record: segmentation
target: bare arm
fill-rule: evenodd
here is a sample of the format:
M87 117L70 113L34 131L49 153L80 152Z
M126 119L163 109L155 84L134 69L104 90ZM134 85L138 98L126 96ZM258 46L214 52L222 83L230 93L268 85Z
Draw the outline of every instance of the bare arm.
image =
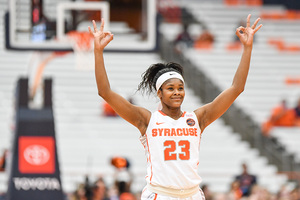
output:
M113 35L109 32L103 31L104 27L104 20L102 19L100 30L98 30L95 21L93 21L94 33L89 26L89 31L94 37L94 44L95 66L95 74L98 91L99 96L100 96L123 118L135 126L139 129L142 135L145 133L151 114L148 110L144 109L144 108L133 105L124 98L118 94L111 90L109 82L105 68L103 54L104 49L113 39Z
M248 15L247 20L247 27L241 27L237 28L236 33L240 40L243 45L243 52L241 58L241 60L233 79L232 85L215 98L212 102L205 105L195 110L196 115L199 120L201 130L203 131L207 126L218 118L225 113L235 100L244 90L247 78L250 65L251 56L253 43L253 37L256 32L262 27L262 25L256 26L260 19L259 17L250 28L250 19L251 15Z

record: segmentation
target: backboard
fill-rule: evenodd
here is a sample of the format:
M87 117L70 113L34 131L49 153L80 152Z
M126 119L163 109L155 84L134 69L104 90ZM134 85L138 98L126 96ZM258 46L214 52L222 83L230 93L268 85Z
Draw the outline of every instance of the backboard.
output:
M6 21L6 45L7 49L18 50L51 51L67 51L72 50L71 44L65 38L67 33L71 31L88 31L88 26L91 26L94 18L100 27L100 19L104 17L105 23L105 29L111 31L114 35L114 40L107 46L106 50L119 51L148 51L156 48L156 8L155 1L151 0L140 0L124 1L120 0L112 1L85 1L55 0L10 0L8 18Z

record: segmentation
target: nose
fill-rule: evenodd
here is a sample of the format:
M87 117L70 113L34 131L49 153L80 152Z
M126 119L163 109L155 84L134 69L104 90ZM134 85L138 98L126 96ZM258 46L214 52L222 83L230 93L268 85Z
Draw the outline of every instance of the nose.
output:
M177 89L174 90L174 95L179 95L180 93L181 92Z

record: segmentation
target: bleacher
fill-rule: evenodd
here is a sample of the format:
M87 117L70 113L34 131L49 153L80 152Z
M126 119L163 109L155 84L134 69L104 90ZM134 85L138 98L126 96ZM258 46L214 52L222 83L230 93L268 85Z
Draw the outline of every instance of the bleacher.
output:
M267 120L271 113L271 109L278 105L281 100L285 99L290 108L295 107L297 101L300 96L300 88L299 84L286 84L287 77L299 77L300 73L299 62L300 64L299 50L287 47L292 45L299 46L300 44L299 36L300 30L300 19L294 19L284 18L280 19L274 18L270 18L266 19L262 18L260 22L264 25L255 36L255 41L252 56L250 71L244 93L236 100L237 105L250 115L255 122L260 125ZM251 22L253 23L255 19L270 11L274 13L283 13L288 12L284 6L276 5L255 6L237 5L231 6L224 4L224 1L195 1L193 0L185 1L177 0L178 5L182 6L189 10L199 22L204 22L217 39L212 50L190 49L184 51L185 57L207 74L221 89L227 88L231 83L235 71L239 63L241 55L241 50L234 50L230 51L226 47L233 39L239 20L246 18L248 14L252 14ZM298 137L300 133L299 128L293 128L275 127L271 133L271 136L277 138L279 142L286 148L289 153L293 154L298 162L300 155ZM162 30L167 30L171 27L175 27L176 32L169 36L169 40L181 30L179 24L164 24ZM278 48L270 43L272 39L283 41L285 48L283 49ZM195 27L194 23L191 27Z
M132 163L132 169L136 178L133 187L137 192L144 186L145 164L144 152L138 138L139 134L135 128L120 118L108 118L101 116L101 98L97 94L93 71L76 71L73 65L74 55L69 55L55 60L46 67L45 76L54 78L54 98L58 149L64 187L66 191L73 191L76 184L83 181L85 173L90 174L92 178L102 174L108 183L112 182L113 169L110 163L110 158L115 155L121 155L127 157ZM217 121L205 131L201 147L201 156L200 173L203 177L204 182L210 184L213 191L226 191L234 176L240 172L240 164L244 161L248 162L251 171L259 176L261 183L275 192L287 179L283 176L277 176L275 167L268 165L266 159L259 156L257 150L251 150L248 144L240 141L239 135L233 133L231 129L224 125L222 121ZM156 54L130 54L110 53L105 55L107 69L111 82L111 86L125 96L133 93L140 79L139 75L152 63L161 61ZM202 103L188 90L184 106L184 110L192 110ZM154 98L146 99L139 95L133 95L137 104L147 107L151 110L155 110L157 106ZM274 186L269 180L276 179L279 184ZM223 146L221 155L217 152L221 150L215 147ZM130 65L130 70L126 67Z
M74 54L69 54L51 61L46 68L44 76L53 78L53 95L57 143L63 187L65 192L73 192L78 184L84 182L84 176L89 174L92 180L102 175L110 186L113 181L114 168L110 165L110 158L115 155L120 155L128 158L132 165L131 169L134 175L133 192L141 191L145 184L144 178L146 171L146 161L143 148L139 140L139 133L137 129L120 118L108 118L102 116L102 100L97 94L96 84L93 71L79 71L75 69ZM260 185L275 193L287 180L286 176L277 174L277 169L273 166L268 164L266 158L260 156L257 150L251 149L249 144L243 142L237 134L221 120L217 120L205 130L201 143L199 172L203 179L203 183L208 184L213 192L227 192L234 176L241 172L241 162L247 162L250 172L257 175ZM158 99L150 97L144 97L134 91L140 80L140 75L151 64L157 62L163 62L157 53L105 53L105 62L112 88L127 98L132 95L137 105L141 105L153 111L157 108ZM0 54L1 63L0 70L0 111L0 125L1 129L0 136L0 148L10 148L11 136L13 135L14 97L15 88L18 77L28 75L28 65L33 52L20 52L8 51L1 45ZM227 87L233 75L233 71L237 65L231 62L238 62L240 53L234 53L230 56L221 56L224 52L221 47L218 51L206 52L189 51L186 55L191 59L196 55L198 60L192 60L204 66L210 66L206 73L214 73L215 80L219 82L222 87ZM185 101L183 105L183 110L193 110L202 105L201 101L187 88ZM213 59L212 55L221 57L218 61L224 64L229 60L228 70L223 71L221 75L217 75L218 71L209 71L219 65L211 66ZM249 83L243 96L247 96L238 100L240 104L244 106L244 99L258 99L254 96L249 97L249 94L258 95L250 92L251 79L249 76ZM8 174L0 172L0 192L6 192ZM5 29L3 19L6 0L1 0L0 20L2 37ZM258 57L259 53L254 52L253 60ZM4 44L4 36L0 40ZM228 31L227 42L230 37Z

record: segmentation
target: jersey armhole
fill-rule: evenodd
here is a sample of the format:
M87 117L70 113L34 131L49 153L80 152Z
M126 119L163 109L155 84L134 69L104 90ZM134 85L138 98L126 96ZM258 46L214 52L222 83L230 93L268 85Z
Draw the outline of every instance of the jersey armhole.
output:
M199 127L200 133L201 135L203 132L201 128L196 114L194 110L193 112L192 112L194 116L198 127Z

